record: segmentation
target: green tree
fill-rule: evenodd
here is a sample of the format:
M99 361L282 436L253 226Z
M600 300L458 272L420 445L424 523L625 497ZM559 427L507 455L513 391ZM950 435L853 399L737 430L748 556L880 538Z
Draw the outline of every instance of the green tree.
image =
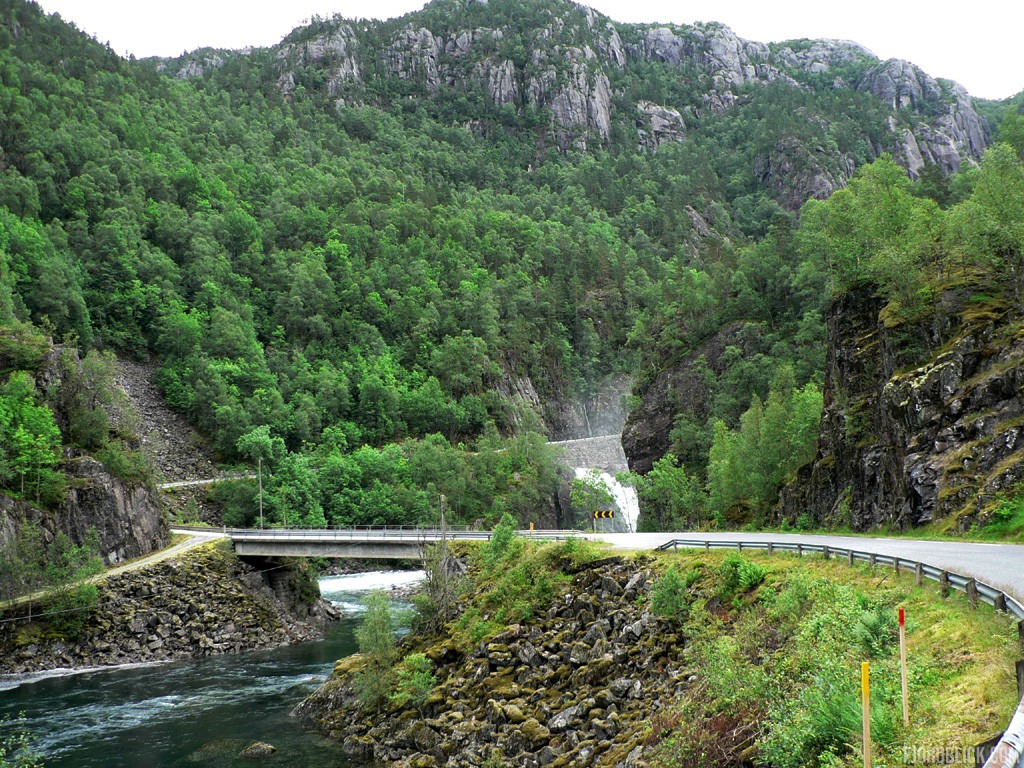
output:
M594 519L594 513L600 510L609 510L615 507L614 497L607 483L601 476L600 470L589 470L584 476L574 478L570 491L570 500L574 510L588 522Z
M396 660L395 631L390 600L385 592L372 592L366 601L366 608L361 622L355 633L360 653L365 657L363 666L357 674L355 681L357 692L364 704L378 708L386 702L394 689L394 664Z
M985 151L980 168L973 176L973 195L954 209L955 222L953 238L956 246L995 270L996 274L1006 274L1017 307L1024 307L1024 162L1016 151L1008 144L996 144Z
M40 502L42 488L59 482L59 475L53 470L60 458L61 436L52 411L46 406L37 404L35 384L31 376L25 372L16 372L0 389L0 482L7 482L14 477L20 478L20 491L24 496L26 477L33 483L35 500Z
M655 462L651 471L645 475L629 477L636 487L642 515L637 527L645 530L659 531L686 530L702 527L707 521L706 514L708 499L700 481L679 464L675 456L669 454Z

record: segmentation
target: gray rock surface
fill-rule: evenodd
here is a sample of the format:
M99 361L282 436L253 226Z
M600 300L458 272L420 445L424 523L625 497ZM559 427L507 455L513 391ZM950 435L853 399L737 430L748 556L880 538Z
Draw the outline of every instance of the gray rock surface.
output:
M997 321L990 313L980 312L969 300L970 287L961 293L948 292L935 301L930 344L936 352L921 360L908 359L900 330L891 330L879 316L881 303L866 286L835 299L830 312L823 413L817 457L783 494L780 513L792 522L801 514L810 514L817 522L847 526L860 531L886 526L905 528L948 517L962 531L992 515L998 495L1024 480L1024 396L1024 342L1012 335L1012 317Z

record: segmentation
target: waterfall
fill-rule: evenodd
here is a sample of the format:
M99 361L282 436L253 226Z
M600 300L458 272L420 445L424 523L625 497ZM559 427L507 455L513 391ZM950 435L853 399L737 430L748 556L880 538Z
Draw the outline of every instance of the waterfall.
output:
M588 467L573 467L577 479L582 479L596 472L597 478L607 486L613 497L617 509L625 528L625 532L635 532L639 510L638 496L634 488L620 483L613 475L608 472ZM617 531L620 526L610 526Z
M610 435L549 443L564 450L564 464L572 468L576 477L582 479L594 473L607 487L614 499L617 510L614 520L598 520L598 527L607 530L635 532L639 510L638 498L635 489L617 482L616 473L628 469L621 443L621 434Z

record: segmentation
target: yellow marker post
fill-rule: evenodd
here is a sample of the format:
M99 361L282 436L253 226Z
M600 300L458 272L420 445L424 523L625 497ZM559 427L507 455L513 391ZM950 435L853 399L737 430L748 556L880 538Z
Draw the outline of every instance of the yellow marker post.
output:
M905 727L909 727L908 679L907 662L906 632L905 629L905 612L903 608L899 608L899 635L900 649L901 683L902 696L903 718Z
M531 521L530 524L530 531L533 532L534 530L534 522Z
M868 662L862 662L862 700L863 722L863 762L864 768L871 768L872 763L871 756L871 733L870 710L870 675Z

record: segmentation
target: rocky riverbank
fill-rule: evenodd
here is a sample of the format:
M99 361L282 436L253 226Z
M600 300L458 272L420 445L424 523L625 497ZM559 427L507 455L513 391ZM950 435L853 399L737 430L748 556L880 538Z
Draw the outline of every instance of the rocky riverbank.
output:
M438 684L418 710L387 703L382 713L367 713L358 700L350 675L362 665L359 655L339 661L331 680L295 712L342 741L351 755L387 765L458 768L483 765L489 759L502 759L506 765L575 768L599 766L637 766L651 717L687 685L683 646L676 627L652 615L646 595L652 574L644 561L624 562L617 558L593 564L576 574L543 615L513 626L465 653L444 638L422 650L433 664Z
M186 552L179 557L105 579L98 584L98 602L78 621L67 622L62 615L28 620L26 608L4 614L5 619L20 615L24 619L0 623L0 674L15 674L62 668L78 668L205 656L286 645L320 636L326 622L338 617L336 611L320 598L313 578L296 566L270 562L258 567L241 561L222 543L211 543ZM40 606L32 609L38 618Z

